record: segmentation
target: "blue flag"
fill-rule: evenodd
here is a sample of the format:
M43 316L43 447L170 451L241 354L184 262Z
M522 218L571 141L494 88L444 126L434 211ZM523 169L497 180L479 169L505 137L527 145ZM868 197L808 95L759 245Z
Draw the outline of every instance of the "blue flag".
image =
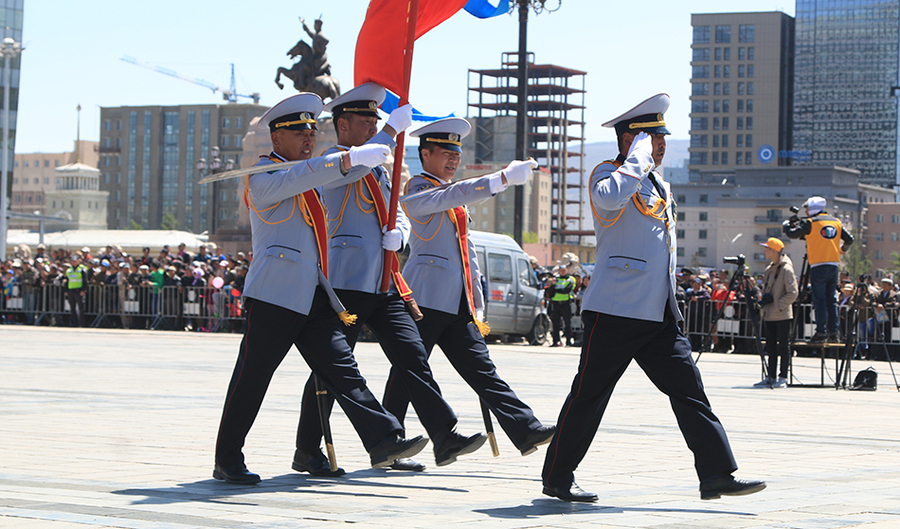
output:
M500 0L496 7L492 6L488 0L469 0L464 9L469 13L479 18L485 19L495 17L509 12L509 0Z

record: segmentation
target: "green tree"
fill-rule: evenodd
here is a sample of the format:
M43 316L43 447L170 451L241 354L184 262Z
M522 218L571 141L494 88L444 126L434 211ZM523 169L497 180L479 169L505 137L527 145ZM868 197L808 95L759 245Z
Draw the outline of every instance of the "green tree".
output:
M168 212L163 214L163 215L160 227L163 230L177 230L179 226L179 222L175 216Z
M524 232L523 235L523 243L538 243L539 241L538 234L534 232Z
M860 242L862 239L861 235L858 231L855 237L856 241L841 258L843 267L847 270L850 276L854 280L863 274L869 274L872 270L872 263L868 256L864 253L862 246Z
M139 224L136 221L132 220L131 221L130 225L125 229L129 230L143 230L143 226Z
M891 272L894 274L895 278L900 274L900 253L896 252L891 252L890 257L891 264L892 268Z
M693 268L697 268L704 265L703 264L700 258L699 251L698 251L691 255L690 266Z

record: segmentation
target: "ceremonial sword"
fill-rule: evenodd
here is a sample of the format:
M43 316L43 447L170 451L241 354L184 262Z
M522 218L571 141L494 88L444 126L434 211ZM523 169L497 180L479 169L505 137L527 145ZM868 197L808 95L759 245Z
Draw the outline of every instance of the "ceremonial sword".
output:
M493 457L499 457L499 450L493 427L489 408L487 403L483 399L479 399L480 401L483 419Z
M314 377L316 398L319 414L321 427L326 449L330 470L334 473L338 468L333 443L332 435L326 402L327 390L321 380L317 375L313 375Z

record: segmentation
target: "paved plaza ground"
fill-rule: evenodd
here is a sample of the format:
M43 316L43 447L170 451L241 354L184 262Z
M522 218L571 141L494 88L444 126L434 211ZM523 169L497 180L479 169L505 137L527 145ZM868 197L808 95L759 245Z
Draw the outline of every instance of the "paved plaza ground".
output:
M338 462L348 473L340 479L316 478L290 470L300 395L309 371L297 352L289 355L275 376L245 449L248 466L264 478L258 486L232 486L211 479L215 437L225 392L240 342L239 335L1 326L0 335L0 528L297 528L301 527L458 528L614 527L619 528L787 528L900 527L900 397L886 362L855 362L853 373L872 364L879 373L879 390L871 392L795 387L777 390L751 388L760 378L760 362L756 356L704 354L699 364L713 408L726 427L740 467L737 477L766 480L769 488L755 495L701 502L691 456L679 432L668 402L633 363L619 384L590 451L575 475L579 485L600 495L597 504L569 504L541 495L540 472L546 447L524 458L499 430L500 457L493 458L488 446L448 467L436 468L430 445L416 459L429 465L423 474L369 469L368 457L345 416L337 408L332 418ZM545 423L553 425L577 367L578 349L496 344L490 350L500 374ZM446 397L459 415L461 433L484 431L477 399L436 349L431 365ZM376 396L381 394L389 365L376 344L361 343L357 352L358 362ZM795 373L803 382L819 382L819 362L812 358L795 358ZM407 425L411 435L424 433L412 412Z

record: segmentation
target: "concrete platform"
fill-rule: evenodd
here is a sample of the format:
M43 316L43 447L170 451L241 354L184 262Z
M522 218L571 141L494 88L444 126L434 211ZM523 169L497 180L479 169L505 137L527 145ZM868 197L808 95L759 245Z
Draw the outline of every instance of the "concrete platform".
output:
M699 363L713 407L727 429L740 467L738 477L767 480L768 490L749 496L701 502L691 456L679 432L667 401L633 363L619 384L593 447L575 475L580 486L601 496L596 504L569 504L541 495L540 473L546 446L523 458L500 430L500 457L492 458L488 446L448 467L435 468L430 445L417 459L430 467L422 474L369 469L367 453L340 410L332 418L339 464L349 472L340 479L315 478L290 471L300 396L308 371L299 354L290 354L275 377L245 450L249 468L263 476L262 484L244 488L212 480L214 442L225 391L241 337L236 335L123 331L2 326L0 332L0 528L289 528L371 527L375 528L450 527L530 528L534 527L787 528L900 527L900 399L886 362L855 362L854 372L873 364L879 374L879 390L872 392L804 388L752 389L760 377L760 361L755 356L704 354ZM578 364L578 349L499 345L490 347L500 374L545 423L553 424ZM483 431L477 398L436 350L432 366L445 395L460 417L460 432ZM374 392L380 396L389 366L376 343L360 345L356 356ZM819 377L819 359L795 358L795 377L816 381ZM412 413L407 425L411 434L424 433Z

